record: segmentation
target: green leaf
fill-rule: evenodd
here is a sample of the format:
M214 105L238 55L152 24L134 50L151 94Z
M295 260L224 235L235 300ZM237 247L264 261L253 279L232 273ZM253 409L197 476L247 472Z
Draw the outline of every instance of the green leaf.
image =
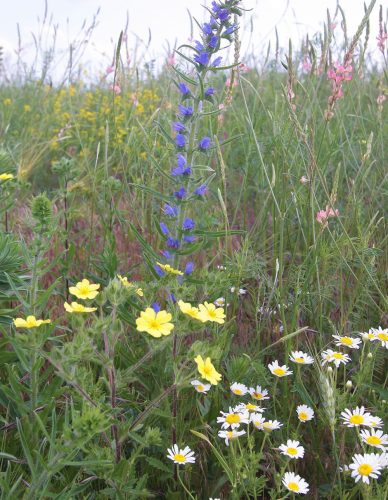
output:
M146 460L149 464L153 467L169 474L171 474L172 470L172 469L173 468L169 467L158 459L154 457L147 457Z

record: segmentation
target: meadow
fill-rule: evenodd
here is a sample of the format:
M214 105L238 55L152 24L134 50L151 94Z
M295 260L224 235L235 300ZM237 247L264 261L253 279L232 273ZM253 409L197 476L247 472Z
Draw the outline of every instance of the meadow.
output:
M26 71L10 76L0 63L0 499L275 499L292 498L381 500L388 498L387 361L388 338L387 277L387 100L388 92L386 11L372 0L355 33L348 33L345 14L340 7L326 20L321 34L285 49L269 46L264 60L240 53L244 1L216 0L207 13L209 22L194 24L194 41L179 46L164 58L158 71L127 59L124 32L119 35L112 64L94 81L83 81L81 72L71 72L62 83L53 83L47 68L38 75ZM372 8L380 11L378 40L370 37Z

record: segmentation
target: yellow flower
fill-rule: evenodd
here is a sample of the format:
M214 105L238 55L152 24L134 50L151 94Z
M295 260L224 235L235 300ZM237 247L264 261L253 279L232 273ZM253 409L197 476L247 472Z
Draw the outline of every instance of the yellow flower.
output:
M181 312L191 317L196 319L200 319L199 315L199 311L197 307L193 307L190 303L186 303L179 299L178 303L179 309L180 307Z
M146 308L146 310L140 313L140 317L136 319L137 330L140 332L145 332L149 333L152 337L158 338L162 336L162 335L166 336L170 334L174 327L174 326L170 321L172 317L171 314L163 310L156 313L153 308Z
M9 180L14 178L14 175L10 173L2 173L4 174L0 174L0 180L3 181Z
M169 264L162 264L158 262L156 264L164 271L167 273L178 275L183 275L184 273L171 267Z
M97 291L100 287L100 284L91 284L88 279L83 279L82 281L77 283L76 286L69 287L69 292L74 295L79 299L93 299L97 296L99 292Z
M213 303L204 302L204 304L199 304L199 318L203 323L208 321L215 322L221 324L225 322L224 318L226 317L224 313L224 308L217 308Z
M9 98L7 98L3 100L3 104L6 106L10 106L12 104L12 100Z
M42 319L37 320L35 316L31 315L28 315L26 319L18 318L14 319L13 323L16 328L25 328L29 329L38 327L43 324L50 323L51 323L51 319L45 320L40 320Z
M121 275L117 275L118 278L121 282L123 286L127 288L133 287L137 286L134 283L130 282L129 282L127 277L122 277ZM142 288L137 288L136 290L136 294L142 297L144 296L144 294Z
M24 108L24 112L30 112L31 110L31 106L27 104L25 104L23 110Z
M198 355L194 360L197 364L198 371L204 379L208 381L213 385L217 385L220 380L221 380L222 376L221 374L217 372L211 361L211 360L208 356L205 361L204 361L201 355Z
M64 306L65 310L70 313L84 313L93 312L97 310L97 308L93 307L86 307L83 305L76 302L71 302L73 303L69 304L65 301Z

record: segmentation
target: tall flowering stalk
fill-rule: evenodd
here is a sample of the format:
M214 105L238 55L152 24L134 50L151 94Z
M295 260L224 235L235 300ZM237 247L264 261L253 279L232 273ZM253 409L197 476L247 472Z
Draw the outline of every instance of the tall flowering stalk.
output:
M180 81L175 82L180 95L180 99L175 120L172 125L176 159L171 168L171 176L174 181L172 192L173 202L164 204L162 219L159 224L161 233L164 237L163 262L155 262L155 270L162 278L167 274L176 274L178 281L184 279L180 270L182 255L189 255L195 251L196 231L197 223L190 215L191 204L202 199L206 196L211 178L204 180L197 175L196 163L198 158L208 156L214 144L209 134L199 135L199 127L203 118L219 111L215 101L215 89L207 83L210 75L226 67L221 67L222 57L218 55L219 51L232 42L237 29L236 20L241 13L239 6L240 0L228 0L224 1L213 1L208 22L200 26L200 36L193 46L183 46L189 49L189 55L183 54L178 49L177 53L193 67L194 79L176 67L172 68L179 77ZM176 443L176 433L175 424L177 412L177 392L174 379L172 410L173 417L172 442ZM184 265L184 274L189 275L194 271L194 263L189 259ZM174 329L172 354L175 365L177 354L177 333Z

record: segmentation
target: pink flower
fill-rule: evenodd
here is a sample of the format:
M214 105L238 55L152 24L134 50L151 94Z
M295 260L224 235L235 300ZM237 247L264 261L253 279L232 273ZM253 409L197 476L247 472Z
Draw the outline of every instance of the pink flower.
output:
M381 27L379 35L376 37L377 41L377 46L379 50L383 53L384 53L385 47L385 42L387 41L388 37L387 32L384 27L384 31Z
M228 78L225 83L225 85L228 89L229 88L232 86L232 83L231 78ZM233 88L234 87L238 86L238 82L237 79L234 79L233 84Z
M120 85L116 83L115 85L110 85L109 88L111 90L117 95L121 93L121 89Z
M383 94L381 94L377 97L377 101L376 99L378 105L380 106L385 102L386 98L387 97Z
M176 61L175 60L174 54L169 54L171 55L168 55L166 62L169 66L175 65Z
M335 28L336 28L337 24L338 23L334 23L334 22L330 24L330 28L333 32Z
M300 183L302 184L306 184L310 181L309 180L306 176L302 176L300 179Z
M303 60L302 66L302 70L306 72L310 72L312 68L312 65L310 61L306 56Z
M327 204L325 210L320 210L316 215L316 219L318 223L322 224L323 227L326 227L328 224L328 218L332 217L339 216L339 211L338 209L334 210L328 205Z
M112 65L111 65L107 67L106 70L106 75L108 75L113 72L115 71L115 67Z
M247 72L251 71L251 68L246 65L247 64L241 63L238 67L239 71L242 72Z

